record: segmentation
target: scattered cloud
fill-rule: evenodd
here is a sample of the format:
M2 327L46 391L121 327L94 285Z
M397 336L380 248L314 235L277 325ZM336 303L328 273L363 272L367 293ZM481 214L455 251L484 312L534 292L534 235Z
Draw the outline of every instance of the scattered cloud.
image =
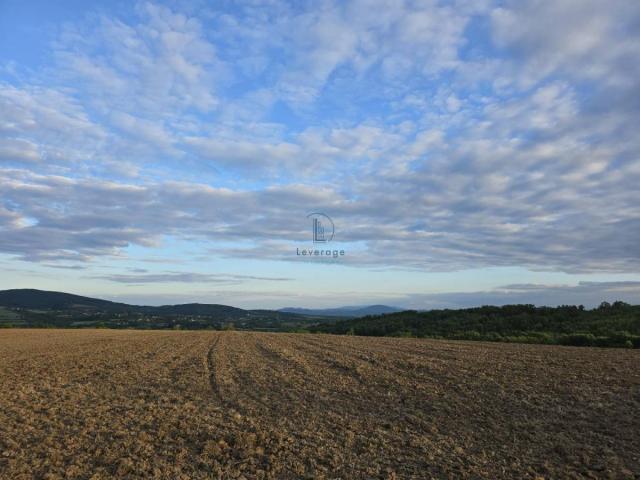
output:
M125 12L103 11L61 27L48 61L22 69L0 69L0 252L33 262L86 262L101 256L117 256L133 246L161 249L169 237L209 243L223 256L290 261L292 248L307 240L306 213L321 210L335 218L338 240L352 248L347 265L437 271L489 266L511 266L568 272L637 272L640 265L640 158L639 117L640 9L635 1L612 1L403 2L354 0L319 4L312 9L293 2L211 7L200 12L144 2ZM110 276L113 282L217 282L219 278L138 272Z
M107 280L113 282L133 285L137 284L160 283L192 283L205 284L209 283L228 284L239 284L250 280L267 281L288 281L292 279L281 277L268 277L248 275L230 274L219 273L213 274L207 274L191 272L165 272L163 273L116 274L109 275L93 276L91 278Z
M633 208L625 206L630 196L622 192L608 197L608 205L602 205L600 200L565 190L563 195L547 191L548 185L525 187L525 182L505 188L499 178L485 187L472 178L443 178L439 184L432 179L423 203L416 203L421 175L380 191L375 183L370 190L360 192L361 200L354 199L334 189L301 184L267 188L255 191L215 188L200 184L169 182L139 185L38 175L19 170L4 169L0 181L6 206L1 217L2 241L0 251L29 260L87 260L95 256L114 255L131 245L160 246L164 237L197 238L211 242L244 241L232 249L227 246L216 247L220 254L249 258L293 260L291 253L296 245L305 245L309 240L306 214L322 205L338 225L336 241L360 246L345 259L348 264L431 270L447 270L483 266L524 265L530 267L580 272L597 271L629 272L638 269L640 223ZM132 216L128 205L136 205L136 215ZM264 248L265 240L272 243L271 248ZM412 210L405 208L414 201ZM501 198L496 200L495 188Z

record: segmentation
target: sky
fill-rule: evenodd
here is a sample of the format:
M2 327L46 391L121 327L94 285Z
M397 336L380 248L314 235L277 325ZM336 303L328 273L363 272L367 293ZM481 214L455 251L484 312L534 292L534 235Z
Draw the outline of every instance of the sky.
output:
M634 0L402 1L398 0L161 2L0 0L0 288L41 288L141 304L220 303L250 308L325 307L379 303L418 309L513 303L597 305L606 299L640 303L640 5ZM312 213L322 213L326 233L333 232L331 242L313 243ZM301 255L302 250L331 251L330 255Z

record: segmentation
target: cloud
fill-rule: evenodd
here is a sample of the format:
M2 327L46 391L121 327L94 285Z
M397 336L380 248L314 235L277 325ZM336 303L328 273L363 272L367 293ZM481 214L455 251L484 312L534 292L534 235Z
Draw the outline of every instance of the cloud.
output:
M124 274L118 274L94 276L90 278L107 280L113 282L134 285L157 283L163 284L168 283L192 283L205 284L209 283L230 284L240 284L250 280L267 281L287 281L291 280L290 278L231 274L224 274L220 273L212 274L207 274L191 272L166 272L164 273Z
M142 114L163 114L174 108L192 108L202 111L209 111L217 105L217 100L211 88L217 77L223 76L224 66L217 57L215 46L206 39L201 22L196 18L156 4L144 3L137 6L136 21L128 23L102 15L83 25L67 25L56 45L57 60L67 67L58 71L62 79L76 80L80 79L89 83L88 87L93 95L90 105L102 110L136 111Z
M170 238L208 242L220 255L292 261L291 251L308 240L307 213L320 210L334 218L338 229L336 240L352 248L344 260L348 265L440 271L489 266L512 266L569 272L637 272L640 265L640 189L638 119L639 9L633 1L563 2L424 2L326 2L313 8L286 2L211 9L196 13L145 2L126 15L100 14L66 26L53 47L54 58L31 75L0 82L0 193L0 251L26 260L45 262L123 255L132 245L158 249Z
M459 61L458 49L464 42L463 32L469 17L448 6L441 6L433 2L416 5L406 2L372 1L356 1L344 3L327 3L323 8L290 15L279 22L280 41L290 53L291 63L277 83L278 92L285 100L293 105L309 103L317 99L322 89L334 79L343 78L354 79L359 82L364 76L385 81L395 81L413 74L430 76L455 68Z
M222 240L254 238L260 235L302 237L302 231L291 227L290 213L292 208L304 212L304 207L326 202L332 192L310 186L294 185L282 187L272 187L256 192L214 188L201 184L170 182L142 186L104 181L74 179L66 177L37 175L24 170L5 169L0 176L0 187L3 191L4 215L0 217L3 240L0 244L0 251L21 256L25 259L38 260L55 258L85 260L93 256L113 255L130 245L154 246L166 235ZM137 215L131 216L130 205L136 205Z
M241 140L227 140L216 138L206 138L188 137L183 140L186 145L192 147L204 158L212 160L215 165L228 168L242 170L256 170L263 173L265 168L276 165L281 168L286 165L293 165L297 163L301 151L300 146L286 142L276 143L260 143L255 141Z
M527 76L526 81L536 81L542 77L560 72L569 76L601 81L605 85L628 86L637 85L638 72L637 61L638 32L637 27L640 14L633 2L617 0L606 4L595 0L580 1L566 0L555 2L532 1L507 2L506 8L495 8L491 15L493 37L498 46L514 51L524 63L523 74Z
M256 190L217 188L198 183L170 181L140 185L32 174L24 170L4 170L0 184L7 213L0 250L28 259L75 258L82 260L101 255L114 255L130 245L156 246L166 235L215 241L242 240L250 245L217 250L222 254L241 257L291 260L292 246L308 240L306 213L320 209L331 215L338 226L337 241L362 245L357 252L345 259L348 264L432 270L448 270L482 266L516 265L573 272L606 271L629 272L638 269L640 222L634 205L633 174L606 176L601 170L587 175L578 183L571 176L584 169L584 158L567 165L553 160L549 168L558 170L554 176L538 176L540 164L533 163L535 170L520 172L509 163L499 164L489 156L490 170L477 152L475 171L458 171L437 161L409 172L386 177L384 184L369 177L352 180L351 191L306 184L267 187ZM522 156L516 147L506 148L505 156ZM261 248L265 238L277 244L278 248ZM136 216L132 218L128 205L136 205ZM456 149L448 157L455 160Z
M108 135L105 129L89 118L80 102L67 94L50 88L27 86L18 87L5 83L0 78L0 109L3 113L0 119L0 163L26 163L39 164L43 169L56 164L67 168L74 162L81 163L89 160Z
M7 138L9 139L0 140L0 161L4 160L9 162L13 161L24 162L37 162L41 160L40 154L38 150L37 145L27 140L23 140L18 138Z

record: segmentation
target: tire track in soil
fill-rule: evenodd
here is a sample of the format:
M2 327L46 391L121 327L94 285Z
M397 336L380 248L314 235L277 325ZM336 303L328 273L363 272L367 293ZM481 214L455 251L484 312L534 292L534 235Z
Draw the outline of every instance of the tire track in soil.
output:
M388 348L384 345L361 345L361 338L355 337L349 339L332 337L327 341L323 338L308 337L306 343L312 345L321 356L323 352L330 351L334 357L341 357L354 361L363 362L356 369L367 385L375 384L379 387L393 387L396 379L402 377L414 378L414 388L430 385L436 387L443 384L448 384L457 379L460 373L451 367L461 362L460 354L439 355L443 352L452 350L450 346L442 349L422 349L424 353L417 353L416 349L401 350L397 348Z
M378 423L377 418L385 416L395 419L403 424L408 422L412 425L410 429L423 429L430 425L428 417L433 411L432 401L435 397L434 389L427 386L435 379L433 374L426 375L431 382L426 384L415 375L407 375L407 370L387 359L379 358L372 348L367 349L361 348L352 351L352 344L347 340L343 346L333 344L325 349L306 336L296 336L295 347L309 354L304 357L316 360L324 360L328 353L334 358L329 364L341 374L347 373L357 378L358 384L348 389L342 388L332 391L331 404L340 404L342 410L355 418L369 416L374 424ZM407 413L419 411L420 416Z
M395 337L377 337L375 342L370 341L371 337L324 335L303 335L310 342L322 347L330 346L345 354L345 350L362 352L366 354L372 354L376 356L376 367L383 366L387 363L397 363L396 360L409 356L418 357L423 360L432 359L439 362L460 361L465 355L467 348L477 354L477 347L468 345L462 341L454 342L442 340L410 339L404 339L399 343ZM483 345L485 351L490 351L490 346ZM402 365L398 365L399 369L404 370ZM472 342L475 344L480 342Z
M254 416L261 412L266 412L271 409L269 401L262 392L269 392L270 396L286 389L282 379L275 381L271 380L276 374L273 365L275 361L271 359L258 347L254 335L250 333L221 332L208 351L207 360L210 386L217 399L224 407L242 414ZM265 381L269 386L264 386Z
M275 338L271 348L282 350L286 351L291 361L298 363L307 373L300 382L302 391L308 393L311 385L315 395L315 400L320 400L335 409L337 403L352 403L352 398L362 395L368 388L367 381L362 377L361 366L348 361L340 360L338 355L329 355L325 352L319 351L300 339L297 335L291 335L287 337L281 336ZM324 392L324 395L318 395L318 392Z
M328 374L299 367L291 368L291 362L281 356L282 352L272 351L281 347L272 343L284 342L288 351L297 352L296 346L287 347L292 337L279 336L267 337L248 334L242 338L229 336L230 345L227 352L234 369L233 374L243 388L239 394L242 399L241 412L250 419L251 424L272 438L279 438L285 430L295 441L288 454L294 463L296 457L307 456L318 449L320 439L330 439L338 445L342 444L346 424L352 424L355 430L362 430L363 423L357 422L357 416L370 415L365 407L353 408L354 392L341 387L341 373L333 370ZM335 458L343 454L337 446L321 455ZM379 423L370 418L368 424ZM325 458L325 462L331 462L330 458Z
M295 401L297 405L306 405L307 401L317 400L317 395L309 393L317 390L308 388L310 383L318 381L317 372L331 370L330 374L321 375L321 378L343 377L337 384L345 384L344 379L353 380L352 374L346 366L314 354L313 356L298 352L300 346L294 342L290 336L258 336L248 333L240 335L229 332L224 332L219 334L209 349L206 363L211 388L220 404L244 414L261 412L282 415L290 414L291 408L286 406ZM336 388L326 384L321 387L328 393L326 403L330 402L329 397L335 401ZM353 389L349 388L347 393L353 393Z
M271 348L286 350L283 356L293 358L307 365L311 375L303 387L314 392L312 401L303 401L303 414L291 419L292 430L300 432L314 432L319 438L332 439L333 445L343 445L343 449L330 454L350 458L347 463L356 464L376 463L373 457L393 445L393 436L389 429L389 420L394 421L396 427L401 428L409 435L414 437L424 436L425 424L415 417L411 423L406 422L408 416L392 413L399 408L390 408L389 399L375 393L376 385L367 384L364 378L356 384L351 379L353 363L349 358L326 363L327 356L334 356L334 352L321 351L314 348L300 335L280 335L272 338ZM414 475L419 472L407 465L406 471ZM302 437L310 446L316 440ZM397 455L401 455L402 445L394 445L393 449L399 448ZM345 472L345 478L349 478L349 474ZM349 367L345 372L345 366Z
M345 443L345 432L350 421L346 406L349 402L335 385L341 373L331 369L318 369L316 364L309 362L310 358L298 349L298 345L293 342L295 336L278 334L273 336L258 336L256 346L264 356L260 360L271 373L268 381L264 375L256 375L256 383L261 383L261 388L269 389L270 397L267 406L270 423L276 423L288 431L295 440L294 455L299 458L311 456L315 456L316 469L323 465L331 465L336 459L352 455ZM335 470L330 478L352 478L348 473ZM328 448L322 443L328 441L332 445ZM303 478L315 478L315 476L307 476Z
M210 388L218 401L222 406L234 412L243 412L243 408L239 400L240 383L238 382L234 373L234 369L230 364L228 351L231 338L229 332L219 332L208 351L206 362Z
M334 341L323 342L324 339L317 339L311 336L304 336L304 344L313 347L317 353L321 354L328 351L346 361L345 365L349 366L348 362L355 363L359 366L368 369L367 374L365 377L368 383L371 372L378 374L382 372L387 372L396 376L399 370L404 371L397 363L408 355L405 351L394 352L393 356L389 358L388 352L381 351L375 348L371 345L359 345L354 342L342 341L330 339Z
M270 459L264 466L271 469L268 478L287 479L298 479L306 467L300 458L309 458L310 453L300 454L305 436L296 430L296 423L287 421L287 414L291 416L296 395L286 395L285 392L300 392L283 377L276 365L286 365L281 360L269 354L268 350L259 348L257 340L258 336L251 333L238 334L224 332L209 350L208 359L212 389L222 404L233 411L231 423L235 432L228 437L228 442L235 449L255 448L254 442L264 446L265 455L268 454ZM241 414L241 418L235 418L233 410Z
M322 392L328 390L317 384L318 369L311 366L308 358L304 360L298 352L284 341L284 345L280 344L280 338L276 337L266 338L262 337L257 341L256 345L271 373L271 378L276 379L273 384L271 397L265 406L274 414L289 416L293 413L305 414L318 408L329 408L330 402ZM294 406L292 410L291 406L292 401ZM273 392L278 392L274 397Z
M345 358L360 362L370 367L377 372L384 370L390 371L391 373L396 374L398 370L405 371L398 363L412 354L416 355L417 353L410 350L393 350L393 356L389 356L389 351L382 347L369 344L360 344L360 337L355 341L350 341L343 339L330 338L326 342L324 338L316 338L309 335L304 337L305 343L309 345L313 345L318 351L330 351L335 354ZM424 358L424 354L420 353L420 357Z
M214 362L213 358L218 347L220 340L220 334L218 334L210 345L208 349L207 353L203 361L203 364L205 372L210 388L217 397L221 400L221 396L217 380L215 374L215 369Z
M331 372L348 379L352 390L359 391L371 391L374 395L379 393L380 388L388 387L400 373L397 368L390 368L390 362L377 358L370 350L352 351L350 347L335 345L327 346L319 344L306 336L300 336L292 341L296 348L308 354L305 358L309 357L319 364L324 364Z
M210 363L214 363L214 358L218 358L217 367L211 365L213 388L221 402L226 406L244 414L289 417L292 413L310 415L322 407L326 413L340 411L354 418L365 416L374 418L380 412L393 413L394 418L403 418L410 396L409 392L397 394L398 386L388 379L402 373L386 368L382 379L380 371L373 372L368 361L371 357L367 351L363 360L361 353L356 354L339 350L339 345L323 348L299 335L261 335L245 334L241 339L236 335L223 333L224 340L219 339L210 351ZM233 382L221 381L222 377L233 378ZM424 398L424 411L430 410ZM414 418L412 423L422 423ZM373 364L383 364L382 360Z
M273 340L275 344L270 348L281 349L286 349L288 356L303 365L310 365L306 369L311 373L299 383L302 397L310 397L307 411L320 407L326 412L333 413L340 412L354 418L363 416L374 417L376 413L382 409L389 411L397 409L396 402L385 393L379 393L380 386L377 382L373 382L371 376L368 380L363 376L365 372L360 370L363 362L355 363L350 359L341 359L327 360L327 351L317 350L302 340L296 334L288 337L280 335ZM331 351L331 356L337 358L339 353ZM311 396L307 393L311 390L315 393ZM372 404L377 406L373 409Z
M358 339L329 339L301 335L236 333L224 332L209 350L208 359L212 388L223 403L247 416L247 423L263 432L266 439L279 439L282 430L295 439L294 445L275 452L284 464L309 455L320 446L319 439L330 442L331 447L318 456L330 464L332 457L343 455L345 464L375 464L377 456L396 458L395 467L398 473L419 478L421 465L413 446L434 451L453 450L462 444L469 455L464 466L452 460L449 468L478 468L487 461L481 451L488 442L499 456L509 451L502 449L507 438L502 434L492 441L485 435L495 436L490 424L483 424L478 401L491 400L486 379L476 378L475 371L495 364L491 348L476 348L473 357L479 361L480 366L469 365L468 356L473 350L462 342L457 353L451 350L458 344L441 345L442 355L437 347L424 347L421 355L415 349L387 348L387 344L366 346ZM428 390L435 387L449 395L454 391L460 401L455 406L439 393L432 395L434 402L430 409ZM500 351L503 363L521 350L507 349ZM467 418L471 418L484 433L475 433L469 430ZM355 432L355 443L340 450L350 432ZM478 402L467 403L470 393L475 393ZM399 432L403 432L406 443L397 443ZM496 376L495 369L489 369L489 378ZM504 407L493 403L492 412ZM514 444L512 448L523 449L524 445Z
M299 403L299 399L305 397L305 378L309 378L302 371L290 368L293 364L272 350L256 335L245 336L245 341L242 346L245 350L244 355L239 355L236 363L238 374L246 387L244 394L246 400L262 413L269 412L270 415L289 412L291 410L283 407L293 402Z
M339 375L361 384L363 383L363 379L357 370L358 365L354 365L354 361L345 361L346 356L341 352L333 348L322 348L310 342L294 337L289 337L288 340L292 348L310 354L311 357L302 354L303 358L314 361L318 365L324 366L324 370L328 370L335 374ZM329 351L332 355L326 355ZM344 359L341 362L340 358Z

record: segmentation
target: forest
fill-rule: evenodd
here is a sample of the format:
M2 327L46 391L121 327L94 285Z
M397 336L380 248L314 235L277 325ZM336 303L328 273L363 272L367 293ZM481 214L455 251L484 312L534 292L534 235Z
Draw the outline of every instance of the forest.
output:
M586 309L582 306L565 305L556 307L538 307L530 304L480 307L463 309L447 309L424 311L409 311L337 321L333 323L315 326L311 331L321 333L344 334L367 336L388 336L512 342L607 347L640 348L640 307L617 301L612 303L603 302L595 309Z

